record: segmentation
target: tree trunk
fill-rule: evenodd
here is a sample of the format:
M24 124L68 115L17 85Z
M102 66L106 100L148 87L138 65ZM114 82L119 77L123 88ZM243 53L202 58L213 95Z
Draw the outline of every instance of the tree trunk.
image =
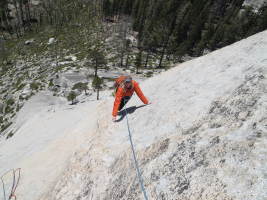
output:
M160 60L158 68L159 66L159 69L162 65L162 63L165 53L165 52L168 47L170 38L171 38L171 36L173 33L175 27L176 21L177 16L175 16L172 21L171 24L170 28L168 29L170 29L168 33L166 35L166 39L163 43L163 49Z
M15 12L17 20L16 27L16 31L17 37L21 36L20 30L21 28L21 18L20 20L18 9L17 4L15 0L13 0L13 4L15 8L15 11L17 12Z
M24 29L25 32L25 22L24 17L23 4L22 0L19 1L20 14L22 25Z
M99 86L97 89L97 100L99 100Z
M160 60L158 67L159 68L163 67L162 66L162 62L165 54L165 46L164 48L161 55Z
M95 66L95 77L97 77L98 65L98 63L96 59Z
M129 54L128 52L127 55L125 67L127 68L128 66Z
M43 17L42 13L39 13L39 26L41 27L43 24Z
M27 21L28 19L30 23L31 17L30 6L30 2L31 1L27 0L26 7L26 9L27 13L26 11L27 15Z
M127 19L122 19L121 27L122 33L122 42L121 57L121 67L123 67L123 62L124 56L126 49L126 39L128 26L126 20Z
M10 24L8 17L8 15L6 11L4 11L5 16L5 20L4 20L7 30L12 37L12 29L13 29L11 25Z
M29 0L27 0L26 5L25 3L26 13L26 17L28 25L30 30L32 30L31 17L30 9L29 4L30 3Z

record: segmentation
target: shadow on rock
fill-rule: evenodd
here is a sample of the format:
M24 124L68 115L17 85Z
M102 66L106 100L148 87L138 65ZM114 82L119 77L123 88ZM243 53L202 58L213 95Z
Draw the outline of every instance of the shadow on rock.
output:
M134 106L124 109L119 112L118 111L118 116L120 116L120 118L115 121L118 122L119 122L123 120L126 115L127 114L131 114L135 112L136 110L145 106L148 106L146 105L143 105L139 106Z

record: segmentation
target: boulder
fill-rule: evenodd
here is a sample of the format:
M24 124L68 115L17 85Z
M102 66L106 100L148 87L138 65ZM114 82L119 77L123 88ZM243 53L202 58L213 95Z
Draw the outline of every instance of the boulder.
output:
M29 39L31 40L26 40L24 44L26 45L30 45L30 44L34 43L34 39Z
M56 39L54 38L50 38L48 42L48 45L50 45L56 42Z

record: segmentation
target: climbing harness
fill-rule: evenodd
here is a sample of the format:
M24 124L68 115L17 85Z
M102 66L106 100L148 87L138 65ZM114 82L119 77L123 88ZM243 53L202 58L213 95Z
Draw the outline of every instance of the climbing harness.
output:
M128 117L127 106L125 106L125 112L126 118L129 137L130 143L131 143L131 147L133 155L135 166L137 173L139 181L139 183L141 187L141 189L143 193L145 200L149 200L148 199L145 188L143 184L143 180L141 174L138 164L138 162L136 158L136 155L133 143L131 134L130 130Z
M21 173L21 169L19 167L18 169L14 169L10 170L1 176L2 187L3 189L4 200L10 200L15 199L15 200L17 199L15 193L16 190L20 180ZM8 197L7 199L6 196L7 198L6 194L6 190L4 180L3 181L4 176L5 176L10 173L11 171L13 174L13 181L10 193ZM17 175L18 172L18 177Z

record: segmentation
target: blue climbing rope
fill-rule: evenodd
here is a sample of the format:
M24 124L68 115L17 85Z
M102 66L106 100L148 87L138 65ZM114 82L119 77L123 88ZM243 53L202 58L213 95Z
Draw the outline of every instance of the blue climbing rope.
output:
M3 191L4 200L6 200L5 186L5 184L2 178L1 179L2 183Z
M145 200L149 200L148 199L145 188L143 184L143 180L141 174L138 164L138 162L136 158L136 155L133 143L130 129L129 124L128 115L127 117L128 112L127 111L127 107L125 106L126 119L127 123L129 138L131 145L131 147L132 151L135 164L135 166L137 173L138 177L142 192L143 192Z
M2 184L3 193L4 197L4 200L8 200L15 199L16 200L17 198L15 194L15 192L19 183L21 175L21 168L17 168L19 169L13 169L8 171L0 177ZM3 178L6 175L12 172L13 174L13 181L12 186L9 197L8 198L8 199L6 197L6 191L5 184ZM18 171L18 176L17 174Z

